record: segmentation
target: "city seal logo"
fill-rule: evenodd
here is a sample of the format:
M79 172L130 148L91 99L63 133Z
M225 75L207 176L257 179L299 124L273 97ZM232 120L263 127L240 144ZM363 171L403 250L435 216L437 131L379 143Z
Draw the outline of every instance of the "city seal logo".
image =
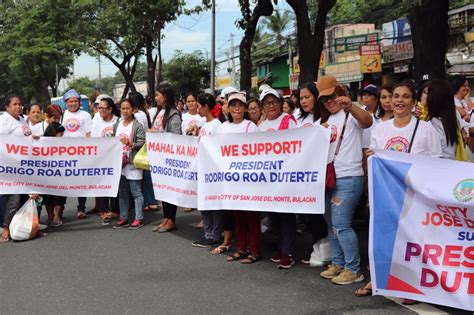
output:
M468 202L474 199L474 178L470 178L461 181L456 185L453 191L453 194L456 199L461 202Z

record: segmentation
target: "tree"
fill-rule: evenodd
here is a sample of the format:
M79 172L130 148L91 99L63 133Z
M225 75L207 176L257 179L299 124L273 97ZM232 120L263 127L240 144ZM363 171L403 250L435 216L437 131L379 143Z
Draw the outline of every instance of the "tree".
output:
M205 57L201 51L197 51L187 54L179 50L177 50L169 61L163 65L163 73L164 79L170 82L174 87L177 95L184 96L185 93L192 92L198 92L209 86L210 82L210 60Z
M306 1L296 0L287 0L287 2L294 11L297 23L297 40L298 44L300 73L299 82L316 81L318 75L320 55L323 49L326 24L328 12L333 8L337 0L319 0L316 18L314 22L314 27L311 26L310 16L310 12Z
M264 24L266 28L272 32L275 36L276 42L281 45L285 38L284 39L283 33L289 24L292 18L292 16L289 11L285 11L282 15L280 10L275 10L273 14L269 16L264 20Z
M61 78L66 78L69 74L69 68L73 63L74 55L78 55L82 47L76 35L79 31L75 21L81 18L81 11L82 5L75 2L68 5L59 5L50 1L17 0L19 1L4 1L0 8L2 17L0 39L0 58L3 64L2 74L5 91L14 91L23 95L28 100L33 97L43 103L49 103L50 99L49 89L53 96L57 96L57 84Z
M94 51L105 57L115 65L124 78L126 85L122 97L124 97L128 94L128 90L136 91L133 80L139 58L142 52L143 44L140 35L135 28L135 24L142 17L131 14L130 8L126 2L122 1L121 2L115 1L110 2L100 1L87 12L88 19L84 19L81 24L84 30L83 41Z
M272 14L273 10L273 5L271 0L260 0L256 1L255 8L251 9L249 0L238 0L243 17L236 22L236 25L240 28L244 30L244 35L239 46L240 56L240 88L243 90L249 90L251 87L252 66L251 55L252 46L256 32L259 19L263 16L268 16Z
M420 0L412 9L409 15L409 19L411 27L412 39L414 51L414 79L417 81L421 80L424 74L430 74L431 78L446 79L446 74L445 63L449 29L448 20L449 0Z

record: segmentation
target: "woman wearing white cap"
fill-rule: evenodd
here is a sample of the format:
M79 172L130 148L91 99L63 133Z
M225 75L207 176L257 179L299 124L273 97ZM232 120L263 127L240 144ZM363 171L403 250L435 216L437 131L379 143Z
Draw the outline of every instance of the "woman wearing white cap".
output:
M91 115L87 112L80 109L81 96L75 89L70 89L64 94L63 99L66 103L67 109L64 113L61 122L65 129L66 130L63 137L90 137L91 133L92 122ZM86 197L78 197L77 218L83 220L86 216L85 209Z
M237 251L232 255L227 257L227 261L232 261L241 260L242 263L252 263L258 261L261 256L261 243L260 220L260 216L259 212L245 211L224 211L222 218L224 234L224 239L222 244L211 253L215 254L227 251L230 247L233 227L235 223ZM219 129L219 133L244 133L257 131L257 126L246 117L246 98L245 93L239 92L235 92L228 96L229 114L228 121L223 123ZM250 252L247 251L247 244L250 248Z
M353 106L351 100L346 96L337 96L335 91L338 83L335 77L329 76L323 76L316 82L319 93L320 113L320 124L331 128L332 134L331 139L336 145L331 146L330 153L334 162L336 177L336 188L332 191L326 193L326 211L325 216L328 226L332 260L332 265L325 271L320 274L323 278L331 279L334 284L348 284L363 281L364 277L360 272L360 256L357 236L352 227L352 219L363 190L362 145L362 133L363 129L370 127L372 123L371 114L357 106Z
M294 245L296 236L296 214L292 213L271 213L270 216L274 229L276 230L278 251L272 256L271 261L278 264L278 268L284 269L288 269L292 267L294 263L293 256ZM291 115L282 112L282 100L278 92L273 89L269 88L262 91L260 95L260 101L267 119L259 125L258 129L263 132L270 131L283 130L298 127L295 118Z

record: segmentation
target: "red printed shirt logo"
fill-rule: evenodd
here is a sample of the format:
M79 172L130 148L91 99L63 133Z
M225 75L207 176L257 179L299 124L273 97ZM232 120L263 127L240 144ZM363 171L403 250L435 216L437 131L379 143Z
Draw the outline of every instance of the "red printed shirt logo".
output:
M27 124L23 124L25 125L22 125L22 132L24 136L28 136L32 135L32 132L30 128Z
M338 132L337 127L336 125L331 125L331 132L330 139L330 143L334 143L336 141Z
M113 136L113 126L111 126L104 128L101 132L101 137L106 138L114 137Z
M69 132L75 132L79 130L81 125L79 120L78 120L74 118L71 118L67 120L66 121L64 124L65 129Z
M127 144L129 140L129 135L125 134L126 133L121 133L119 136L120 139L124 139L127 140ZM124 152L129 151L129 147L126 145L124 145L123 150Z
M387 150L401 152L408 152L409 144L408 140L403 137L397 136L398 137L393 137L388 140L386 144L384 149Z

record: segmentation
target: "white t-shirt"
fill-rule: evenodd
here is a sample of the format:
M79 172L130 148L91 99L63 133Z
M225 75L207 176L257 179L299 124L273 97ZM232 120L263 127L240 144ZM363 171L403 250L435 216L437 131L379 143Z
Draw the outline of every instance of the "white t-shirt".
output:
M336 178L340 178L354 176L363 176L364 172L362 166L362 134L363 130L351 114L349 114L344 134L338 155L337 156L334 163L336 175ZM328 119L327 123L331 129L330 145L329 152L330 161L334 160L334 156L342 131L346 114L344 110L340 110L338 113L331 115ZM317 123L321 123L319 119Z
M218 119L213 119L212 121L208 122L207 122L200 128L199 133L199 137L218 133L219 129L222 124Z
M371 113L372 120L372 124L369 128L363 129L362 142L362 148L364 149L368 149L370 148L371 136L374 129L379 122L381 122L381 121L378 117L377 119L373 113Z
M455 97L454 98L454 102L456 107L458 107L462 108L466 111L470 111L469 110L468 106L464 99L460 100Z
M125 167L122 168L122 175L126 177L129 180L142 180L143 176L143 171L144 170L135 168L133 164L128 163ZM116 137L129 139L130 140L132 129L133 123L130 123L126 126L125 127L122 120L118 125L116 135ZM127 146L123 146L123 154L127 154L129 152L130 148Z
M301 109L297 107L294 109L292 116L293 115L295 119L298 119L299 118L301 113Z
M21 115L17 120L7 112L3 113L5 114L0 115L0 134L4 134L22 136L30 136L32 133L30 128L28 124L25 119Z
M256 132L258 131L258 127L251 121L244 119L241 123L237 124L226 121L226 122L222 123L218 131L218 133L239 133Z
M182 130L182 134L186 135L186 130L194 125L198 126L199 127L203 126L206 121L205 117L203 117L198 114L192 115L188 112L182 115L182 124L181 126Z
M63 115L62 124L65 128L64 137L85 137L87 133L91 132L92 121L90 113L80 110L75 112L71 112L68 110L66 110Z
M456 145L454 144L448 145L447 140L447 139L442 121L438 118L432 118L430 121L436 132L441 146L441 156L442 158L455 160L456 156Z
M34 126L32 129L32 134L36 136L43 136L44 134L44 133L49 125L47 121L47 120L42 121L42 122L35 125Z
M114 126L117 121L118 117L114 115L113 114L113 118L109 121L108 122L104 121L100 116L99 119L94 118L92 122L91 135L91 137L99 137L108 138L113 136Z
M394 124L394 119L379 123L373 131L372 135L370 149L378 149L391 150L401 152L408 152L408 151L415 127L417 119L413 116L410 122L407 126L398 129ZM441 143L440 139L431 123L420 121L415 135L414 142L412 146L411 153L429 155L436 157L441 157Z
M320 124L317 124L317 120L315 123L314 119L314 115L309 113L307 117L301 117L297 119L297 127L311 127Z
M134 113L134 116L137 121L139 121L146 131L147 129L148 131L148 122L146 113L140 110L138 112Z
M273 120L269 120L267 119L260 124L258 128L258 130L263 132L270 131L274 131L279 130L279 129L281 122L285 116L289 116L288 114L284 113L282 113L279 117ZM296 128L297 127L297 123L292 119L289 120L289 125L288 129Z
M155 115L156 111L151 118L153 124L152 127L152 129L157 130L164 130L163 127L163 119L165 111L163 108L158 114L156 117L157 118L153 121L153 119Z

